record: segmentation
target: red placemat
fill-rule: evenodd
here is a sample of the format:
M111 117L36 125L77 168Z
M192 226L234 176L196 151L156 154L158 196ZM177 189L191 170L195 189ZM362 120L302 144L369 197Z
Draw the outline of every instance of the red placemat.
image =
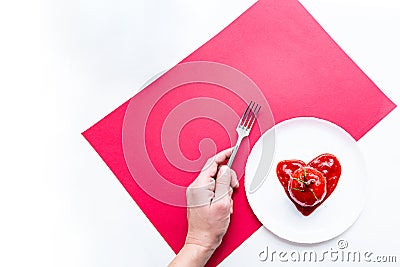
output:
M233 67L242 72L255 82L268 101L277 123L290 118L302 116L312 116L328 120L342 127L358 140L391 111L396 107L337 45L304 8L296 0L268 0L257 2L237 19L217 35L181 62L206 61L219 62ZM113 172L144 213L175 252L179 251L184 242L187 226L185 208L172 206L155 199L143 191L132 176L124 156L123 130L126 111L131 104L138 109L152 107L144 125L138 125L138 131L145 131L145 146L149 159L157 172L171 182L186 186L197 176L196 172L183 170L175 166L162 152L162 140L163 122L167 120L169 114L181 103L188 100L202 98L214 99L231 107L239 115L246 104L237 94L213 84L195 83L179 86L169 91L154 103L154 94L163 87L167 73L83 133L85 137ZM230 146L232 142L229 136L236 136L234 127L227 127L207 118L198 118L187 123L179 130L179 136L172 136L185 156L194 161L199 157L199 141L205 138L212 138L218 151ZM248 205L244 192L243 179L241 179L241 186L234 196L234 213L231 219L231 224L221 245L209 261L208 266L214 266L219 263L261 226ZM138 161L137 165L129 167L139 169L146 179L151 180L153 175ZM262 133L259 128L250 135L250 148ZM200 166L202 162L196 162L195 166ZM222 107L216 106L216 110Z

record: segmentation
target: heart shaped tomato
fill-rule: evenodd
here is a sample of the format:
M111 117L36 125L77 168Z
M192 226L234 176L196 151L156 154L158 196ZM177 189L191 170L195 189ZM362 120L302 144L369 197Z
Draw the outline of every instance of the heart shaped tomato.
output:
M326 179L321 172L311 167L305 166L294 171L292 176L289 181L288 191L293 201L300 205L304 207L311 207L316 205L321 202L324 198L327 192L327 188Z
M297 208L303 215L308 216L328 198L337 186L341 173L341 166L337 158L331 154L325 153L315 158L307 164L300 160L285 160L278 163L276 170L277 176L287 195Z

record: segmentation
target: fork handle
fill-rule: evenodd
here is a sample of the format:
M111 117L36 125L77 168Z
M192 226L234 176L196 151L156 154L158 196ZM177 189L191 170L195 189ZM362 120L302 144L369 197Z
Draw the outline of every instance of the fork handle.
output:
M227 164L227 165L230 169L232 165L235 158L240 145L242 141L243 137L240 137L239 135L239 137L232 153Z

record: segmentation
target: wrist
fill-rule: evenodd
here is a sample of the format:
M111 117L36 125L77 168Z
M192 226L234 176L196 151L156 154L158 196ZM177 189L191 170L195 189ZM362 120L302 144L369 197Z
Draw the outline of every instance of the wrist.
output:
M197 244L185 243L181 250L180 251L174 259L169 265L169 267L180 266L184 266L201 267L205 266L207 262L211 256L213 252L213 250L207 248Z
M219 238L211 236L209 233L202 233L198 232L195 234L191 234L190 230L188 233L186 237L185 244L194 245L198 246L198 247L203 249L205 251L209 251L214 252L216 248L220 245L221 241Z
M183 251L185 251L189 254L190 254L193 259L197 262L202 262L205 264L209 259L215 250L216 249L214 249L197 244L191 243L185 243L183 249Z

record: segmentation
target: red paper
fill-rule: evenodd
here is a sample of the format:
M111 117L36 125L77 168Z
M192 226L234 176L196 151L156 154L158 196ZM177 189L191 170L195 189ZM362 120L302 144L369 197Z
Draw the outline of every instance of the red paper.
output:
M295 117L304 116L311 116L328 120L340 126L358 140L391 111L396 107L337 45L303 7L296 0L268 0L259 1L221 32L181 62L204 61L214 61L234 67L245 74L255 82L270 104L276 123ZM125 112L128 108L128 101L83 133L85 137L110 168L148 218L175 252L178 252L184 243L187 227L185 208L171 206L156 200L144 192L132 177L124 156L122 135ZM138 125L138 129L146 131L146 148L154 168L171 182L186 186L197 176L196 172L180 170L168 161L160 146L162 126L171 111L183 101L203 97L215 99L227 105L240 115L246 105L242 99L233 93L215 85L205 84L189 84L178 87L168 93L156 103L149 102L153 96L164 85L162 77L132 98L130 105L146 108L150 105L154 105L154 109L147 118L146 125ZM221 245L209 261L208 266L217 265L261 226L249 207L244 192L243 179L241 179L241 186L234 196L234 213L231 219L231 224ZM214 121L205 118L193 120L181 129L179 137L173 136L183 154L194 162L199 157L199 142L206 137L213 139L217 150L221 150L233 144L230 136L236 136L234 126L225 128ZM262 133L262 128L256 127L249 139L250 148ZM141 168L141 173L146 174L146 169L139 160L136 165L129 168ZM136 178L145 178L152 182L152 176ZM197 167L202 162L195 162ZM244 170L236 170L242 174Z

